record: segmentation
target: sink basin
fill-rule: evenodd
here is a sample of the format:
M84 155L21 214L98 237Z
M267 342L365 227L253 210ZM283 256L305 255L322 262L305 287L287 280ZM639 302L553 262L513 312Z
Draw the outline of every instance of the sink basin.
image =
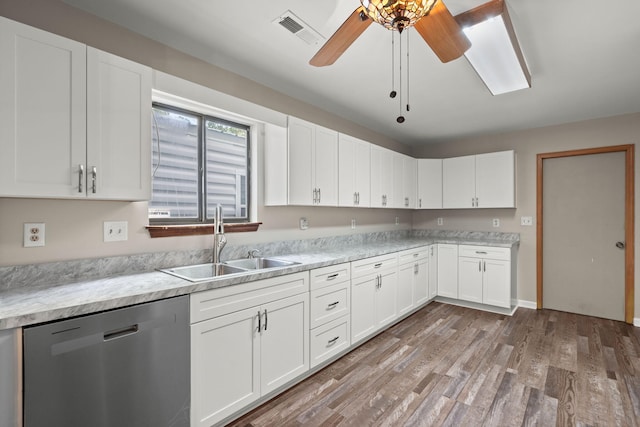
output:
M239 267L220 263L214 264L213 262L204 264L185 266L159 270L161 271L193 282L208 280L217 277L237 273L244 272L248 270Z
M297 262L282 260L274 258L245 258L234 260L226 261L225 264L234 267L238 267L244 269L253 270L274 268L283 267L300 264Z

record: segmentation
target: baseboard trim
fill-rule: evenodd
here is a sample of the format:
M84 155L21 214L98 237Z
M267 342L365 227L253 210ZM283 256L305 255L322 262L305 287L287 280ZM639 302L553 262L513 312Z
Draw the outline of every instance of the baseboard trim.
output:
M640 327L640 318L635 317L633 321L633 325L636 327Z
M532 301L522 300L518 300L518 304L517 302L518 307L520 307L530 309L537 309L537 303Z

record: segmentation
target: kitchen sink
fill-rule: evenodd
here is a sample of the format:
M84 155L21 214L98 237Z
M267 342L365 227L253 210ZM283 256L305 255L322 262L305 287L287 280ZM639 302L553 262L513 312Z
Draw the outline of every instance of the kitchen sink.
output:
M288 261L274 258L260 257L255 258L246 258L226 261L224 264L234 267L238 267L244 269L251 270L268 269L272 268L285 267L294 265L299 264L298 262Z
M160 271L194 282L209 280L216 277L245 272L248 269L221 263L207 263L205 264L185 266L159 270Z

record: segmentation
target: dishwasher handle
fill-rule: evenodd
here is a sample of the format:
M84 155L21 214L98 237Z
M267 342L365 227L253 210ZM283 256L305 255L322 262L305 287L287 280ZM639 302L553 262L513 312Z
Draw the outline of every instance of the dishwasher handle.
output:
M103 341L107 341L119 338L137 333L139 330L139 324L135 324L130 326L110 331L105 332L103 336Z

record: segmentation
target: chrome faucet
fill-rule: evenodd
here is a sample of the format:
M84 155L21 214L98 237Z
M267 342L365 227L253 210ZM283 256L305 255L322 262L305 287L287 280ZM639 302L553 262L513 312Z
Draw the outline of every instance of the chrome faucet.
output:
M248 251L248 256L246 256L250 259L258 257L260 253L260 250L256 249L251 249L253 250Z
M213 263L220 263L220 254L227 242L224 232L223 209L221 204L217 204L215 213L214 222L214 230L213 253Z

